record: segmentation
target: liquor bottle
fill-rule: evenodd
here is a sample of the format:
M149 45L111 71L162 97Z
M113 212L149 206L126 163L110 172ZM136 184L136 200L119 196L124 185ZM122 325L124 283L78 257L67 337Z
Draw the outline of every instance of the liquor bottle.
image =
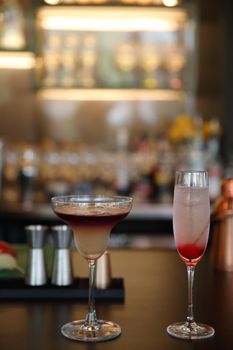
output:
M20 6L16 0L4 0L1 8L2 16L2 20L0 23L1 27L0 28L0 48L2 49L19 50L24 48L26 43L24 29L25 26L23 12Z

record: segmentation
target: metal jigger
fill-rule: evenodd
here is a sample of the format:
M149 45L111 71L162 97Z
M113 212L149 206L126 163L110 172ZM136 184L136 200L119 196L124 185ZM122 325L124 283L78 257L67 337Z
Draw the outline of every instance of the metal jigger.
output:
M55 250L53 260L52 272L51 283L60 286L64 286L72 284L73 280L73 275L71 258L70 249L72 235L70 230L68 226L64 225L58 225L52 227L52 234L55 246Z
M110 286L111 280L111 272L110 257L108 251L106 251L98 260L97 258L96 267L96 281L95 279L96 288L101 289L106 289Z
M37 225L30 225L25 227L25 229L27 236L27 240L29 247L29 251L27 261L25 283L32 286L37 286L45 284L47 281L47 275L45 263L44 249L43 249L45 241L45 234L47 230L47 226Z

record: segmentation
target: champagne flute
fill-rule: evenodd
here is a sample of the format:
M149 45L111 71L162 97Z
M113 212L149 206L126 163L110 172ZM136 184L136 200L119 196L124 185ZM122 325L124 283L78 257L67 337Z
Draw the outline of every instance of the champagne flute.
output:
M193 312L193 287L195 267L203 256L207 245L209 232L210 214L210 207L208 183L208 173L205 171L176 171L173 207L173 228L176 247L182 261L186 264L188 277L188 314L185 322L173 323L167 327L168 334L177 338L188 339L197 339L208 338L214 335L214 329L207 325L195 322Z
M54 212L64 221L69 225L73 232L76 247L80 254L88 261L89 269L89 294L88 311L85 319L71 322L62 326L61 331L64 336L70 339L86 342L94 342L103 341L115 338L121 334L121 329L119 325L109 321L97 320L95 306L94 294L95 276L96 262L104 253L107 248L108 240L110 232L114 225L127 216L132 206L132 198L121 196L80 195L71 195L67 196L56 196L51 199Z

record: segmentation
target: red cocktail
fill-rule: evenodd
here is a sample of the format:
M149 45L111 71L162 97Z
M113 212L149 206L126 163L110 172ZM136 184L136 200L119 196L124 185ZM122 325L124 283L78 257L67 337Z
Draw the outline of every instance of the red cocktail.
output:
M71 339L82 341L96 342L111 339L117 337L121 332L120 326L109 321L97 320L94 302L94 282L96 261L106 250L110 233L113 226L127 216L132 206L132 198L120 196L83 196L76 195L72 196L52 197L52 206L55 213L64 221L69 225L73 232L76 246L81 255L88 261L90 271L89 288L89 303L88 312L85 320L74 321L64 325L61 330L63 335Z
M123 219L129 212L128 208L108 208L102 209L96 208L92 208L92 206L87 206L85 209L71 205L66 205L66 206L55 208L54 210L59 217L69 225L73 232L77 246L77 248L81 255L87 259L98 259L106 250L111 229L115 224Z

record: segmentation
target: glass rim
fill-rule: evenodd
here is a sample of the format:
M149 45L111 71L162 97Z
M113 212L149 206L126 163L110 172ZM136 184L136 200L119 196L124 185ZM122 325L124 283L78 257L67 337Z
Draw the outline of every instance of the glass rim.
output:
M209 185L209 175L207 171L205 170L197 170L192 169L188 170L177 170L175 173L175 185L178 185L188 187L208 187Z
M175 173L179 173L183 174L187 173L196 174L194 173L201 174L208 174L208 171L204 170L176 170Z
M70 204L72 203L71 199L74 199L73 203L105 203L103 202L110 203L127 203L125 202L131 203L133 200L133 198L129 196L108 195L106 195L84 194L78 195L80 194L75 194L73 195L60 195L51 197L51 202L54 203L65 203L70 202Z

